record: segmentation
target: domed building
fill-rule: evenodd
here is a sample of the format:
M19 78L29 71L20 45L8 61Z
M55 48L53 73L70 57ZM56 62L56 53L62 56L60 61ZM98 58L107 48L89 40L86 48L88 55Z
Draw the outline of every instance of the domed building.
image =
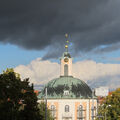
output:
M94 120L96 116L97 108L97 100L93 94L92 95L92 91L88 85L83 81L77 78L74 78L74 76L72 76L72 59L70 54L68 51L68 45L66 45L65 48L66 48L66 52L64 52L60 60L61 64L61 73L59 78L56 78L47 83L38 96L39 102L43 101L45 97L45 90L47 87L47 105L51 111L51 113L55 120Z

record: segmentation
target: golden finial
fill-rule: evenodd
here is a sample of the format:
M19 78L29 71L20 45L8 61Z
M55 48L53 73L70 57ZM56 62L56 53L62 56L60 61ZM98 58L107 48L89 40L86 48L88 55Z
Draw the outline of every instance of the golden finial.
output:
M68 46L69 42L68 38L68 34L66 32L65 36L66 40L66 44L65 47L67 53L68 51Z
M68 38L68 34L66 32L65 37Z
M68 45L65 45L65 48L68 48Z

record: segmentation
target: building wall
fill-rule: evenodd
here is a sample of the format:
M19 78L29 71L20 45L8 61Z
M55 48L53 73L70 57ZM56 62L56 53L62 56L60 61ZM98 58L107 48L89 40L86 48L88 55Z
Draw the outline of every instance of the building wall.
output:
M80 105L81 105L83 106L83 110L86 110L84 111L83 112L83 116L86 117L82 120L93 120L91 119L92 117L92 113L91 111L92 107L96 107L97 109L97 100L95 99L91 100L93 99L52 99L50 100L46 100L48 101L47 104L50 109L52 104L53 105L54 105L56 109L56 113L55 117L56 115L56 120L66 120L66 119L63 118L68 117L70 118L68 119L67 120L78 120L77 117L77 110ZM69 112L65 112L65 105L69 105L70 110ZM38 101L41 102L41 100Z
M102 86L98 88L95 88L95 95L98 96L104 97L108 95L109 91L109 88L107 87Z

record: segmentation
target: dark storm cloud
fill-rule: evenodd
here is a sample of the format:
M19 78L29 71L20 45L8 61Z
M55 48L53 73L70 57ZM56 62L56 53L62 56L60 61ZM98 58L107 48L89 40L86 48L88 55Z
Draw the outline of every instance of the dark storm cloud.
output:
M71 36L71 41L73 46L77 52L82 51L86 52L94 49L103 45L111 45L120 42L120 0L0 0L0 43L7 43L14 44L26 49L33 49L40 50L46 48L47 52L43 59L50 58L54 58L58 56L62 51L60 45L62 46L64 43L64 33L68 32ZM58 49L56 52L56 47Z

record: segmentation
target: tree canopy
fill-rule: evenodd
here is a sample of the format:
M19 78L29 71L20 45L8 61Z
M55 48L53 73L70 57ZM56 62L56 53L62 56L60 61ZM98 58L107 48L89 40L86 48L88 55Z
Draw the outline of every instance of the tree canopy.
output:
M120 120L120 88L117 89L105 98L105 100L101 106L99 108L99 115L102 116L107 120Z
M29 79L27 78L23 80L21 80L20 75L16 73L15 73L13 69L8 69L1 74L0 75L0 120L44 120L44 116L41 112L41 108L42 109L44 108L38 107L38 106L36 93L34 91L33 84L31 84L29 83Z
M45 102L41 102L38 106L40 109L40 116L42 116L42 119L40 120L45 120ZM47 109L47 120L54 120L51 115L51 113L49 109Z

